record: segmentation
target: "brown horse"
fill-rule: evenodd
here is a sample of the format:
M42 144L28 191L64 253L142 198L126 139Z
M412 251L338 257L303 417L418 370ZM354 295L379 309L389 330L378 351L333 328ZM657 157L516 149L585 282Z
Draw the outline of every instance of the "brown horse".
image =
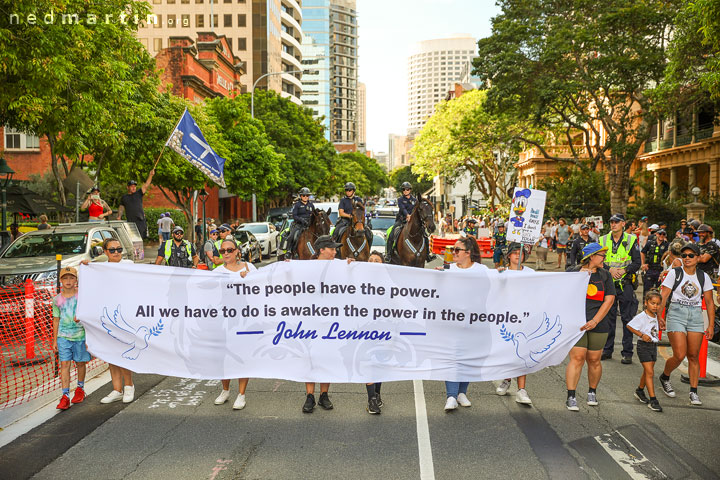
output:
M299 235L296 246L298 258L302 260L307 260L313 258L317 253L313 246L318 237L329 234L332 224L329 218L330 209L326 211L318 209L313 209L309 226Z
M426 199L419 197L418 202L413 211L409 220L402 229L396 238L395 247L391 253L390 262L392 264L424 268L429 248L428 235L436 230L435 223L433 217L433 205Z
M370 255L371 245L366 235L365 214L365 208L362 202L354 202L351 225L344 231L340 239L339 255L338 258L343 259L351 257L358 261L367 261Z

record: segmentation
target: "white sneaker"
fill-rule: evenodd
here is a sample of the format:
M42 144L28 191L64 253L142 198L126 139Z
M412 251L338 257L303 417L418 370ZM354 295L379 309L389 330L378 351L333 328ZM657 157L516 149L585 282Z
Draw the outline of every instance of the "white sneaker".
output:
M219 396L215 399L214 404L217 405L221 405L225 403L228 399L230 394L230 390L222 390Z
M496 389L496 394L502 396L506 395L509 388L511 384L511 380L510 379L506 379L501 382L501 383Z
M134 390L135 392L134 386L125 386L124 388L124 392L122 398L123 403L129 403L133 401L134 399Z
M240 410L244 408L246 406L245 395L239 393L233 405L233 409L236 410Z
M460 393L457 398L457 401L461 406L465 407L469 407L472 405L470 401L464 393Z
M516 394L515 399L516 403L524 404L528 405L533 403L532 402L530 398L525 389L519 389Z
M115 402L119 401L123 399L123 393L118 391L112 390L108 395L102 398L100 402L103 404L106 404Z
M445 411L449 411L454 410L458 407L458 403L455 397L448 397L444 408Z

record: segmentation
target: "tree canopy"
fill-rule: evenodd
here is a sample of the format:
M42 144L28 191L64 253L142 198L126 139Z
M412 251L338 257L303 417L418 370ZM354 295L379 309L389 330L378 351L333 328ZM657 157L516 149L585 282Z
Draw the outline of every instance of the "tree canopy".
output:
M390 186L394 187L397 192L401 191L400 186L403 182L407 182L411 184L413 192L416 194L420 194L430 189L433 185L433 181L429 179L424 179L412 172L412 167L409 165L395 168L390 174Z

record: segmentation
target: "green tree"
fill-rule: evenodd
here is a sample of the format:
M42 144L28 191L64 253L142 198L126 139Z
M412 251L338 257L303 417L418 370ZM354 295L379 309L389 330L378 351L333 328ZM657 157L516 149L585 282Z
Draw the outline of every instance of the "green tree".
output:
M423 179L418 175L412 172L412 167L409 165L400 167L393 170L390 174L390 185L394 187L399 193L400 189L400 185L404 182L409 182L411 185L415 195L420 194L430 189L433 185L433 181L429 179Z
M466 172L470 174L475 186L487 200L491 207L506 200L509 187L514 184L513 171L513 154L519 152L519 143L515 137L520 127L511 117L490 113L486 107L487 91L472 90L453 100L436 104L435 111L417 136L411 154L416 158L411 170L421 178L429 179L437 175L441 175L452 181L458 178Z
M30 2L2 1L3 20L0 24L0 49L3 53L3 60L0 64L0 123L45 137L50 145L51 167L57 183L59 201L65 205L66 199L61 180L68 172L70 162L88 153L97 154L122 143L123 137L118 127L120 122L131 122L144 112L136 109L134 98L139 90L157 81L153 71L154 61L135 36L138 25L131 20L135 17L145 18L150 9L148 3L125 0L110 0L102 2L86 2L82 0L41 0ZM28 15L34 15L35 21L28 21Z
M289 204L298 190L303 187L307 187L320 196L332 195L338 192L331 185L331 169L334 163L336 153L334 147L324 136L324 127L319 121L313 118L311 109L296 104L272 91L256 90L254 101L255 118L262 122L264 129L276 152L283 155L280 167L280 174L277 187L272 195L267 198L271 204L276 206ZM250 113L250 94L241 95L240 100Z
M383 168L373 159L359 152L346 152L338 155L338 162L342 164L345 163L354 163L360 167L361 177L356 183L361 182L358 185L359 191L368 196L372 196L381 194L383 189L389 185L389 179L387 174ZM335 186L334 192L340 191L346 181L354 181L352 176L345 176L345 180L338 178L339 182ZM362 183L362 188L359 187Z
M547 151L539 139L520 135L523 140L538 147L546 158L582 165L581 158L589 155L589 167L594 170L601 163L607 173L612 210L625 213L630 195L630 167L656 119L651 113L647 90L663 78L667 45L678 4L661 0L609 0L601 3L584 0L530 0L526 1L502 0L498 2L503 12L492 20L492 35L478 42L478 56L474 61L474 73L490 86L488 98L493 109L532 121L533 125L553 138L554 143L567 143L573 158L564 158ZM575 145L579 135L582 145Z
M610 196L605 184L601 173L586 169L582 169L572 165L564 165L559 168L557 176L548 177L540 181L538 188L548 192L546 203L545 216L557 218L563 217L567 219L598 215L602 216L607 220L610 214Z

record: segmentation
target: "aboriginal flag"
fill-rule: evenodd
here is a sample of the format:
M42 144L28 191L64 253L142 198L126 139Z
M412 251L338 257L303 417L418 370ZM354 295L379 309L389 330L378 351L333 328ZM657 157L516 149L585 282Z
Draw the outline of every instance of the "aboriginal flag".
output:
M604 300L604 287L601 280L597 282L590 282L588 285L587 294L586 298L591 300L602 301Z

